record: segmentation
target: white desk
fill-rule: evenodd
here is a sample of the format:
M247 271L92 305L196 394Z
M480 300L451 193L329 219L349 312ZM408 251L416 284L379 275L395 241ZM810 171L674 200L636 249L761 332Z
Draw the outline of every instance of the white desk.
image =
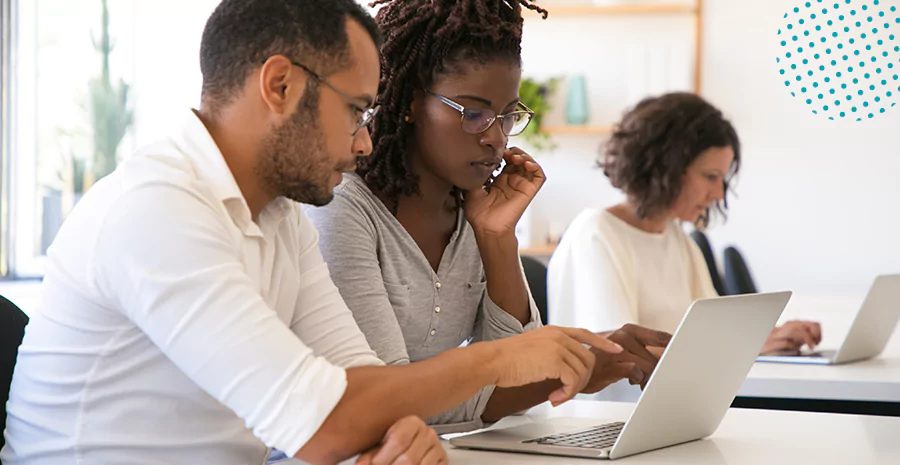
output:
M896 331L882 354L877 358L849 364L834 366L797 365L762 363L755 364L742 387L735 405L751 407L892 415L900 417L900 331ZM823 329L822 349L836 349L844 339L864 297L848 298L816 298L797 296L785 311L784 320L799 318L821 321Z
M720 427L710 438L641 454L606 463L646 464L735 465L845 465L850 463L872 465L897 465L900 460L900 418L738 409L731 409L726 415ZM542 405L523 417L509 417L493 427L501 427L553 416L596 418L599 424L606 420L625 420L633 407L631 403L574 401L555 409ZM451 465L523 465L536 464L559 465L605 463L597 460L490 452L456 449L446 443Z
M900 402L900 331L897 331L889 342L883 354L877 358L845 365L831 366L796 365L765 363L756 363L738 395L754 397L780 397L812 399L874 401L881 402ZM862 301L862 297L837 303L824 299L801 298L792 306L785 310L785 319L801 318L819 320L823 327L823 348L837 348L845 336ZM815 312L817 302L820 310Z
M883 354L875 359L838 366L828 366L755 363L738 394L736 406L858 413L885 413L900 414L900 331L895 331ZM865 296L819 297L795 295L784 312L781 322L796 319L819 320L823 329L823 340L820 347L824 349L836 349L843 340ZM639 389L620 383L590 398L596 400L635 402L640 394Z

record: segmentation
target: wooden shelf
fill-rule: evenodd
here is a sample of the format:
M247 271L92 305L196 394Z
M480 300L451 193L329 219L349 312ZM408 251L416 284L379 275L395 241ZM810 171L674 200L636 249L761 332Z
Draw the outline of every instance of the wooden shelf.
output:
M577 4L571 5L547 5L547 9L549 13L548 19L556 17L593 16L604 15L628 15L651 14L675 14L692 13L696 12L696 8L693 4L683 3L651 3L629 2L628 3L604 5Z
M611 135L614 129L613 126L564 126L545 126L540 129L541 132L551 135Z
M557 246L556 244L546 244L542 245L538 245L520 249L520 255L542 255L547 256L552 255L555 250Z
M695 33L694 84L693 91L698 94L702 94L703 22L704 0L667 0L663 2L658 2L635 0L620 0L621 3L604 4L578 3L565 3L545 5L549 13L548 19L557 17L568 18L631 15L675 15L688 14L694 18L694 29ZM559 134L608 134L608 132L580 132L560 131ZM539 18L539 15L523 15L527 18Z

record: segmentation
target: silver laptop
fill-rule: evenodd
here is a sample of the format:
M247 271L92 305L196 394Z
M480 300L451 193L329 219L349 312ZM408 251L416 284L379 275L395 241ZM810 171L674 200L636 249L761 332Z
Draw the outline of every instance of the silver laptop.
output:
M756 356L781 314L791 296L789 292L703 299L694 302L684 317L658 364L628 420L572 430L574 424L583 424L583 419L560 419L535 422L510 428L491 430L451 439L451 445L463 448L606 459L614 459L708 437L717 429L754 362Z
M883 351L894 331L900 318L900 275L885 275L876 279L857 314L845 339L837 350L821 350L804 352L799 355L771 356L759 356L756 361L765 362L832 365L848 363L876 357Z

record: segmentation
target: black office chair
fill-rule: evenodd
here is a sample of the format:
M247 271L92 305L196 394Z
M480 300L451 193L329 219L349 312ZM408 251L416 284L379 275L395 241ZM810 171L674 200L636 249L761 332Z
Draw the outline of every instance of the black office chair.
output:
M705 234L701 231L695 230L690 234L701 250L707 265L713 285L718 294L723 296L727 294L727 290L722 281L722 277L720 273L709 241Z
M734 247L729 247L724 250L725 287L729 295L747 294L758 293L757 289L748 267L740 252Z
M547 268L541 261L529 256L522 256L521 259L526 278L536 305L537 305L542 323L546 325L548 323L547 312Z
M2 433L5 429L6 421L6 408L13 371L16 362L18 350L24 335L24 331L29 319L17 306L0 295L0 448L4 446L5 441Z

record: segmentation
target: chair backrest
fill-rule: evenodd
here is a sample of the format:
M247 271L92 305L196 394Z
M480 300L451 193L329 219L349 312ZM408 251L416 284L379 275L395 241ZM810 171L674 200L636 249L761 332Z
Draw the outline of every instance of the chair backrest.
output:
M713 253L711 245L707 237L703 232L695 230L690 234L693 239L701 250L707 265L714 288L720 296L728 295L727 290L723 284L722 280L722 276L720 273Z
M531 291L532 296L538 308L542 322L545 326L548 322L547 315L547 268L541 261L529 256L522 256L521 258L525 276Z
M23 339L25 327L30 319L14 304L0 295L0 448L4 446L5 441L2 433L5 429L6 419L6 408L12 376L17 357L18 349Z
M729 295L747 294L758 293L757 289L748 267L740 252L734 247L729 247L724 250L725 287Z

